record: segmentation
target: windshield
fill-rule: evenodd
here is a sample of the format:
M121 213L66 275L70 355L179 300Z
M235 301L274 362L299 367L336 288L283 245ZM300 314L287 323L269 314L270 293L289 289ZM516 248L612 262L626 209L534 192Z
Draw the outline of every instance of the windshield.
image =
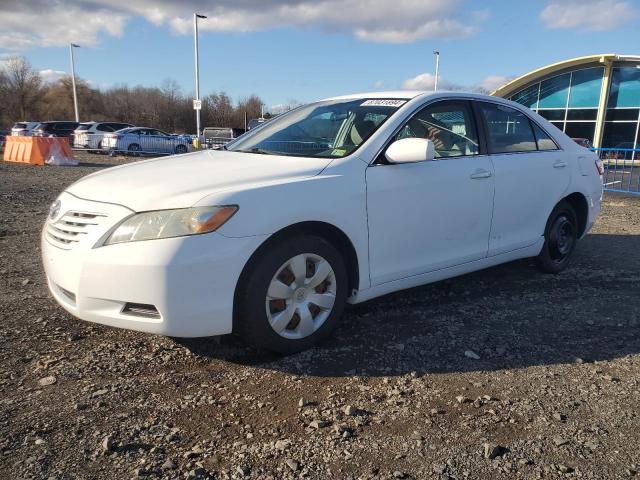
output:
M249 132L227 146L227 150L253 153L313 157L330 157L339 158L349 155L367 140L406 100L398 99L372 99L362 98L355 100L336 100L315 103L298 108L269 121Z

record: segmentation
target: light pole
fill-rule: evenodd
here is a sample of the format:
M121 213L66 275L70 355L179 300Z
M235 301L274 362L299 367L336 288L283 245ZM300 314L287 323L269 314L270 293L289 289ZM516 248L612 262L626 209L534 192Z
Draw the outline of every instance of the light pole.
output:
M80 46L71 42L69 45L70 54L71 70L71 74L73 94L74 107L75 117L75 121L79 123L79 117L77 97L75 77L74 55L73 48L79 48Z
M438 86L439 72L439 61L440 53L438 50L434 50L433 53L436 57L436 65L435 78L434 91L437 91Z
M200 101L199 80L199 57L198 34L198 18L204 19L208 17L200 14L195 13L193 14L194 26L194 38L195 60L195 69L196 101ZM200 108L196 108L196 119L198 146L200 139Z

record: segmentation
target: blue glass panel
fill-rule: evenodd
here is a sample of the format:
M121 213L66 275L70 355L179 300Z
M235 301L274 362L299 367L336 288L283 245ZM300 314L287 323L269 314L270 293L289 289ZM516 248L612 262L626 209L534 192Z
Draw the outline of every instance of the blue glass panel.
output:
M598 107L600 97L602 80L605 69L601 67L577 70L572 73L569 107Z
M540 93L538 108L566 108L566 104L570 78L570 74L569 73L551 78L541 82Z
M603 135L602 146L605 148L626 148L624 149L634 148L634 143L637 124L628 122L621 123L617 122L605 122L604 134Z
M609 107L640 107L640 69L633 67L626 67L624 68L614 68L613 70L609 98Z
M537 83L515 94L511 98L511 100L521 104L529 108L533 109L537 108L539 83Z

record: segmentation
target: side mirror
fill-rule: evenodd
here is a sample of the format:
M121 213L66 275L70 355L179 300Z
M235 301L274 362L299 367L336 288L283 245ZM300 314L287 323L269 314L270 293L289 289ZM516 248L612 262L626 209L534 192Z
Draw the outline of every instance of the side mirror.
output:
M419 138L405 138L394 142L386 149L385 156L388 161L393 164L421 162L434 160L435 156L435 147L431 140Z

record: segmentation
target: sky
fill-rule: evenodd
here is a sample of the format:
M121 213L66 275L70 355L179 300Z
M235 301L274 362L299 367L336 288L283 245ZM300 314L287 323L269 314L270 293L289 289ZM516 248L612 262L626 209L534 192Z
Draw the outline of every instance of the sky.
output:
M48 82L70 73L68 43L75 42L82 47L75 50L76 74L96 88L106 88L124 83L130 85L159 86L167 79L175 79L188 96L195 92L193 30L192 13L197 12L209 17L199 21L201 96L222 90L237 100L255 93L263 99L267 110L276 110L285 103L304 102L348 93L400 89L432 89L435 76L434 50L440 50L440 86L444 89L453 88L493 90L510 79L547 64L577 56L599 53L640 54L640 0L234 0L0 0L0 61L11 55L24 55Z

